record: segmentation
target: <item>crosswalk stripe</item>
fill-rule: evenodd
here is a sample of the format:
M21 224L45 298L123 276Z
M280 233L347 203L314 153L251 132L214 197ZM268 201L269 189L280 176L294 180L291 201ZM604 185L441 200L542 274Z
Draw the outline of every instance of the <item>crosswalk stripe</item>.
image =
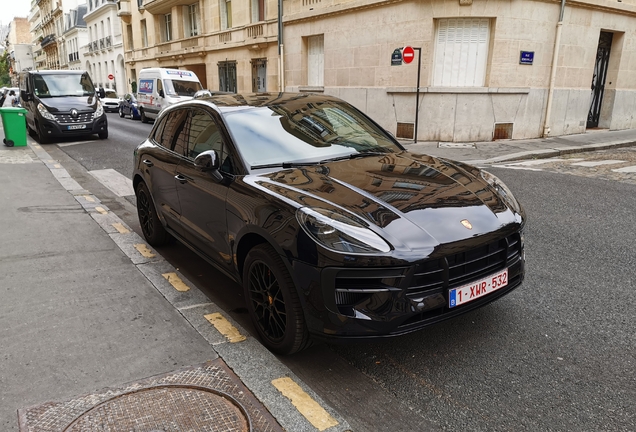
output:
M612 169L613 172L622 173L636 173L636 166L629 166L627 167L619 168L615 169Z
M97 170L89 171L90 174L106 187L118 196L121 197L134 195L132 180L113 169L105 169L101 170Z
M573 163L572 165L578 166L589 167L593 167L605 165L609 165L623 163L626 161L620 160L602 160L600 161L589 161Z

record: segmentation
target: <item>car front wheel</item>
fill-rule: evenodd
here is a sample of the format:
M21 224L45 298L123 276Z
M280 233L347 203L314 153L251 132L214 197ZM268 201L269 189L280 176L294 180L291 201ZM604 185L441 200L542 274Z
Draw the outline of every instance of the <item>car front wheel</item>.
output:
M292 354L307 348L310 344L310 338L305 323L304 315L298 294L291 277L278 253L268 244L262 244L255 247L249 252L244 265L243 276L244 292L250 316L264 344L270 351L285 355Z
M158 217L151 195L145 183L141 182L137 187L136 192L138 218L145 238L151 246L159 246L167 243L170 237L169 233L166 231Z

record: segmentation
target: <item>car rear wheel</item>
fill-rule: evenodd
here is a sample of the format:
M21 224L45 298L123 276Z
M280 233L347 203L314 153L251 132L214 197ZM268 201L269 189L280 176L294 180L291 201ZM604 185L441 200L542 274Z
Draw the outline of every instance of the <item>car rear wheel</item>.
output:
M151 246L159 246L165 244L169 241L170 237L169 233L166 231L158 217L156 210L153 203L152 198L145 183L141 182L137 187L136 192L138 218L145 238Z
M310 344L310 338L306 326L303 312L295 285L280 256L269 244L262 244L255 247L249 252L244 265L243 276L244 292L250 316L265 346L273 352L285 355L292 354L307 348Z

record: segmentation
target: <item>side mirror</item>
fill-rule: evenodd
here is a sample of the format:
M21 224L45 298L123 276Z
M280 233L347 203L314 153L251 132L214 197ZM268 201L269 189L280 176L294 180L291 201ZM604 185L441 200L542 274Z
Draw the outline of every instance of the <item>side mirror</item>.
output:
M215 180L219 182L223 180L223 176L219 171L220 163L219 159L218 154L215 150L207 150L197 155L194 161L195 168L203 172L208 172L212 175Z
M106 91L102 88L100 88L98 92L99 97L102 99L106 97L105 92Z
M34 100L33 99L31 94L24 90L21 90L20 93L20 99L25 102L30 101Z
M158 93L160 97L165 97L165 95L163 89L160 89Z

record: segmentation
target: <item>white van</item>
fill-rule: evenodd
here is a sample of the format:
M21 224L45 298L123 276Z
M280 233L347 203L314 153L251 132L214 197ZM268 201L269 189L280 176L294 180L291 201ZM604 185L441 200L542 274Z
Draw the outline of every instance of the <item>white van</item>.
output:
M163 108L178 102L191 99L197 91L202 90L202 86L198 78L194 72L186 70L159 68L146 68L139 71L138 81L137 98L138 108L142 122L147 123L149 119L155 119L159 114Z

